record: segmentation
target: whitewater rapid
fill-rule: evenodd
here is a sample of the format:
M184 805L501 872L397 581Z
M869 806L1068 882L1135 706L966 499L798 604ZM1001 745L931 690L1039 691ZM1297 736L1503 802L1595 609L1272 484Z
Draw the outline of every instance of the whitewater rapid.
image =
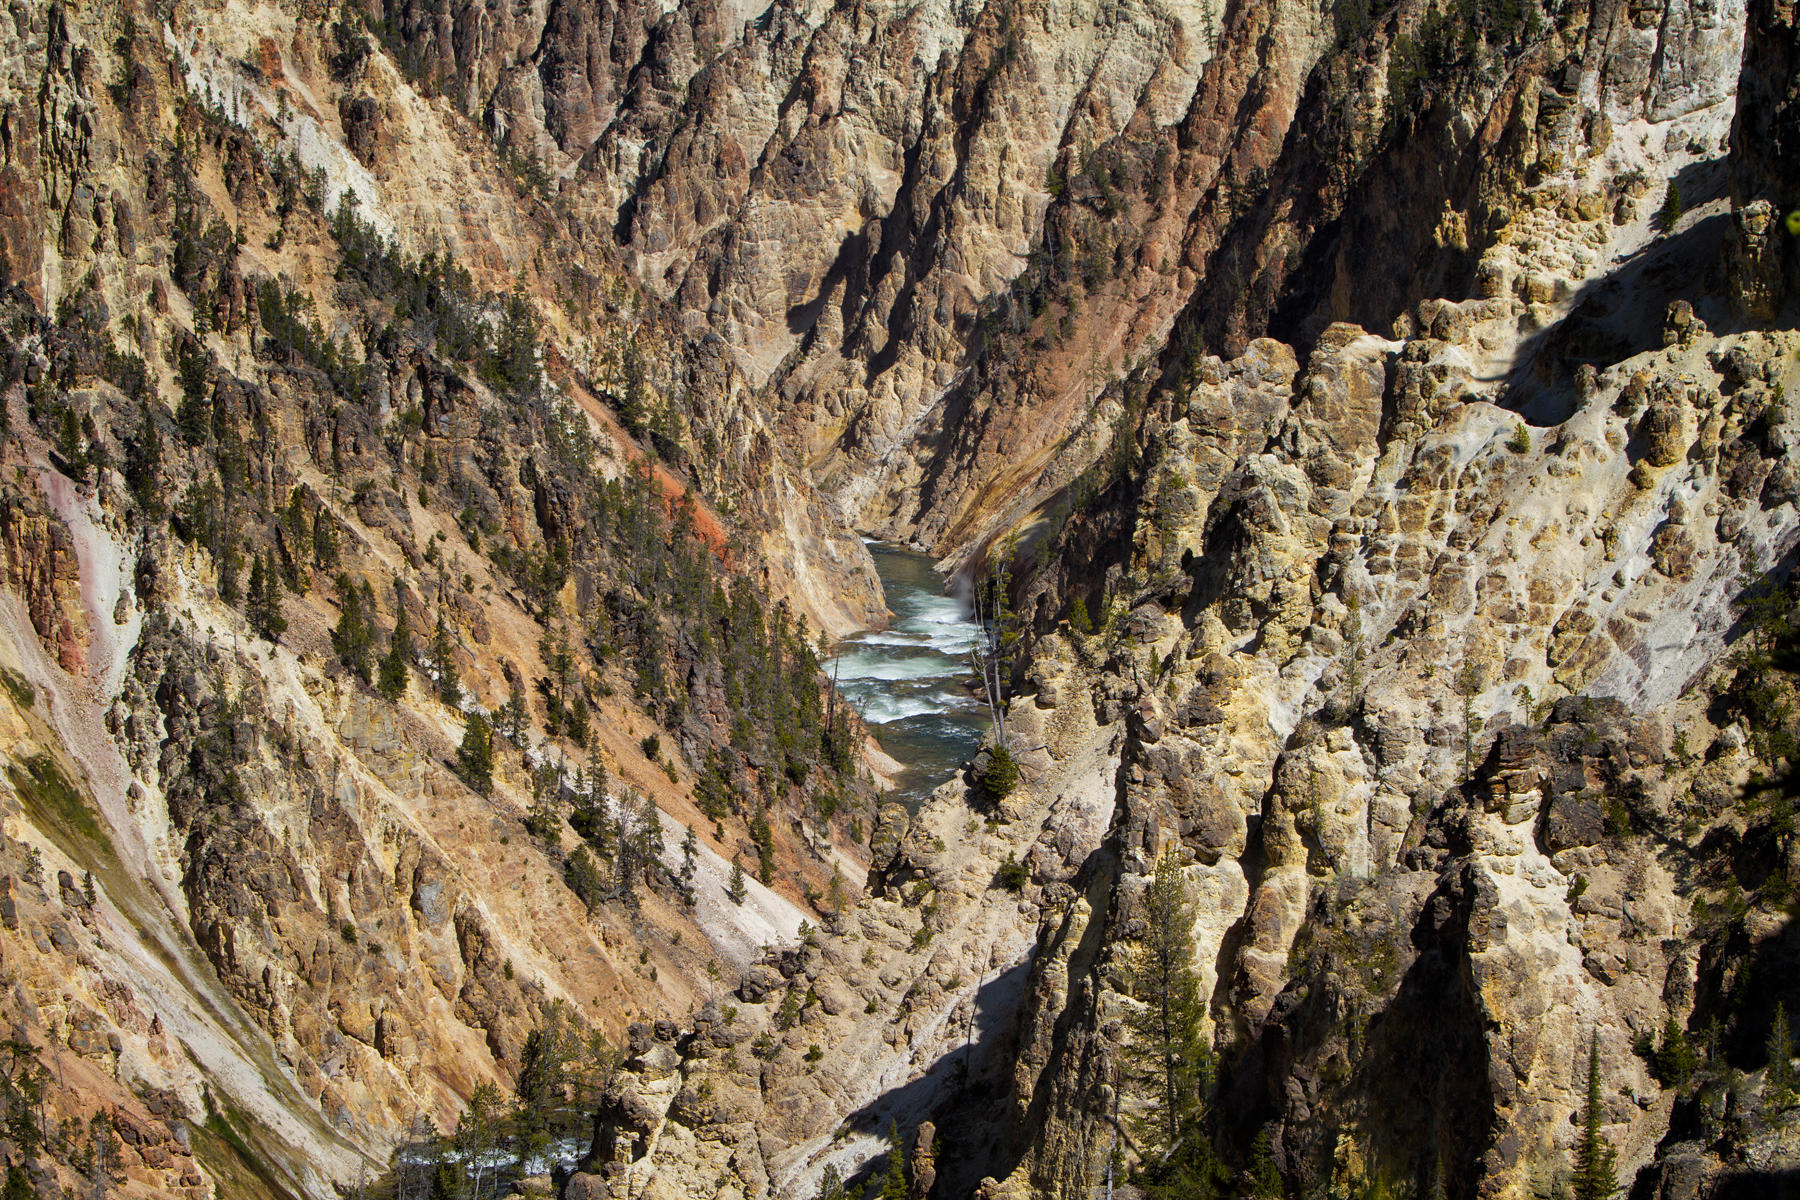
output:
M864 632L842 639L827 666L839 687L871 727L886 752L903 765L895 798L913 807L975 754L989 727L986 708L971 687L975 676L968 657L979 633L962 598L945 593L945 582L925 556L889 544L870 544L893 620L888 630Z

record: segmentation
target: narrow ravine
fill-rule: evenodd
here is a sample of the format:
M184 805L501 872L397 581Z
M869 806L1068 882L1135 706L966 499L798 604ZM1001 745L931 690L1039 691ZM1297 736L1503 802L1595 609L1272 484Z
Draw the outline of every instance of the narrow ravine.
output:
M974 676L968 657L978 632L962 599L945 592L945 581L926 556L888 543L869 546L894 620L886 631L864 631L842 640L827 667L843 691L871 727L886 753L903 765L892 797L913 809L975 754L990 725L985 706L973 690Z

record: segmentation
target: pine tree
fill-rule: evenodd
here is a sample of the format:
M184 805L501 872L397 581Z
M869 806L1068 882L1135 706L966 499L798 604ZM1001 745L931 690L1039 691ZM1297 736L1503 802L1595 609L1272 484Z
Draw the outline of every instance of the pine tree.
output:
M767 887L772 881L774 866L774 854L771 828L765 814L759 813L750 821L750 832L758 852L758 879Z
M1784 1004L1778 1002L1767 1044L1768 1065L1765 1070L1763 1093L1764 1109L1771 1114L1777 1113L1795 1103L1797 1098L1796 1076L1792 1062L1795 1048L1789 1019Z
M726 894L733 904L742 906L747 896L747 883L741 862L734 857L732 869Z
M732 789L723 761L716 749L711 749L696 784L694 794L696 802L702 813L717 824L728 815Z
M259 617L264 604L264 596L266 585L262 557L258 555L253 557L253 564L245 595L245 616L253 631L264 637L261 633Z
M682 862L678 877L678 888L683 905L691 909L696 903L694 881L697 870L697 839L691 825L686 830L681 846L682 850Z
M461 691L454 667L454 646L441 607L436 618L432 643L432 657L438 669L437 694L443 702L454 707L460 703Z
M272 551L264 551L264 569L266 584L263 623L266 634L271 640L278 640L288 627L282 608L282 591Z
M574 666L574 657L567 640L560 630L553 629L546 632L540 643L540 654L555 680L554 701L550 715L551 733L555 734L562 728L566 716L568 681Z
M176 409L176 421L184 441L193 447L204 443L212 422L212 402L208 392L207 364L204 352L183 344L176 351L176 376L183 396Z
M578 693L568 706L565 716L565 734L577 747L586 747L588 734L588 710L586 698Z
M1676 181L1670 180L1666 188L1665 199L1657 215L1657 225L1665 232L1672 231L1684 213L1684 203L1680 189Z
M1428 1193L1428 1200L1448 1200L1448 1170L1443 1152L1440 1148L1435 1158L1433 1165L1430 1189Z
M565 862L564 875L566 884L576 895L590 914L594 912L604 897L605 889L599 871L586 847L577 847Z
M660 819L653 801L648 797L643 797L634 814L622 806L616 830L615 869L615 894L635 913L639 903L637 889L647 868L657 861L662 843Z
M846 881L840 865L834 862L832 875L829 880L827 892L828 907L834 927L841 923L847 903L846 894Z
M464 735L458 751L458 768L463 778L473 790L484 796L492 794L493 754L491 728L487 718L479 712L471 711L466 715Z
M229 532L227 530L227 543L218 556L218 593L222 602L228 605L235 605L241 597L238 582L239 557L236 547L230 544Z
M494 349L482 364L481 373L486 381L497 389L515 393L529 390L538 380L536 321L522 288L516 286L501 308L500 324Z
M501 727L506 737L516 745L521 745L529 719L526 702L518 684L517 677L509 679L509 697L501 712Z
M845 1194L841 1174L835 1164L828 1163L822 1172L820 1186L815 1200L844 1200Z
M888 1138L889 1150L885 1169L881 1177L880 1190L873 1193L879 1200L910 1200L910 1191L905 1172L904 1146L895 1121L891 1120Z
M69 476L77 481L85 481L88 473L88 464L80 421L73 408L64 407L57 424L56 449L66 462Z
M627 345L623 359L624 391L620 401L619 410L621 421L629 433L636 437L641 437L645 431L650 413L645 384L645 368L641 355L634 341Z
M567 1000L558 999L543 1006L543 1023L528 1033L520 1055L520 1065L514 1091L526 1112L521 1115L529 1122L557 1101L576 1039L567 1014Z
M310 581L307 551L313 535L307 515L303 488L297 485L292 488L283 519L291 572L287 581L291 591L304 594Z
M407 1121L399 1145L395 1147L392 1158L395 1200L431 1200L444 1143L430 1117L418 1112Z
M1007 538L990 564L989 574L974 591L975 618L982 632L971 652L971 661L981 678L995 733L996 749L1010 753L1006 723L1007 683L1017 643L1023 634L1020 623L1009 602L1013 564L1017 549L1017 537L1015 533Z
M1021 774L1018 762L1006 744L998 743L989 751L987 764L978 776L972 789L972 798L981 804L991 807L1011 794L1018 784Z
M272 555L265 551L254 558L246 599L246 612L250 623L258 635L271 642L278 641L287 626L281 604L283 587L274 567Z
M1093 631L1092 620L1084 597L1077 595L1072 604L1069 619L1070 626L1078 633L1084 635L1090 635Z
M1258 1200L1282 1200L1284 1192L1284 1183L1274 1157L1272 1132L1266 1125L1257 1135L1253 1143L1250 1170L1251 1194Z
M111 1189L122 1165L119 1145L110 1120L104 1111L97 1111L89 1118L87 1132L87 1165L86 1170L90 1196L95 1200L103 1200Z
M1581 1134L1576 1147L1572 1182L1575 1200L1610 1200L1619 1190L1616 1174L1616 1151L1603 1137L1604 1107L1597 1034L1591 1036L1585 1104L1580 1115Z
M126 445L124 473L131 494L147 518L153 522L162 516L163 506L160 489L162 485L162 438L150 409L147 404L143 410L138 437Z
M335 526L335 520L326 509L321 508L313 524L313 549L315 565L321 569L330 570L336 566L339 558L339 541Z
M481 1200L495 1191L498 1157L495 1152L501 1143L503 1131L513 1106L492 1082L477 1083L459 1123L452 1141L472 1185L471 1200Z
M545 764L533 773L533 802L524 822L526 829L552 847L560 846L561 819L560 802L561 778L553 764Z
M332 635L332 644L341 661L358 678L367 684L370 677L370 652L372 640L364 605L365 588L360 588L346 575L339 575L337 585L340 597L341 615Z
M1679 1020L1671 1013L1666 1017L1661 1043L1654 1056L1654 1071L1660 1083L1679 1090L1687 1087L1699 1065L1698 1054Z
M1126 1054L1152 1101L1137 1133L1144 1152L1147 1182L1175 1187L1186 1176L1210 1174L1213 1164L1202 1160L1209 1148L1200 1130L1205 1094L1211 1083L1212 1054L1203 1032L1205 1005L1192 965L1194 957L1192 900L1173 844L1158 859L1154 877L1143 897L1144 935L1127 960L1127 975L1133 996L1142 1004L1126 1017L1132 1037Z
M405 692L408 680L408 667L413 651L411 635L405 605L396 595L396 624L389 643L389 647L380 664L378 676L378 689L389 701L398 701Z
M41 1120L44 1099L51 1080L50 1072L40 1062L37 1047L16 1037L0 1041L0 1134L10 1141L18 1154L26 1158L33 1157L43 1143L44 1131Z
M801 1010L798 988L790 986L784 995L775 1018L775 1022L778 1028L784 1031L789 1030L799 1023Z

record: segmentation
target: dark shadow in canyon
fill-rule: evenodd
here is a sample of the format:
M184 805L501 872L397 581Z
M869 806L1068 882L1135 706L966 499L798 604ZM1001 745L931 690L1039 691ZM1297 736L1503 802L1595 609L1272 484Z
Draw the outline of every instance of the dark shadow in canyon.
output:
M811 299L789 307L786 313L787 328L791 334L801 337L800 353L804 354L810 350L816 338L816 326L834 290L844 284L844 294L840 304L840 313L846 328L852 318L857 299L864 291L852 277L865 271L870 239L865 232L857 232L846 236Z
M1734 318L1712 276L1717 275L1732 221L1727 213L1717 213L1700 219L1678 232L1658 237L1580 287L1568 302L1563 317L1521 341L1503 378L1507 389L1502 402L1533 426L1552 427L1567 421L1582 405L1578 375L1585 366L1599 371L1661 345L1668 307L1677 300L1689 300L1697 316L1715 329L1729 326ZM1693 195L1703 202L1716 196L1723 187L1725 161L1722 157L1683 168L1674 181L1683 196Z
M1434 1171L1446 1172L1445 1193L1456 1200L1473 1195L1496 1118L1488 1086L1489 1058L1481 1000L1468 970L1469 924L1480 884L1471 868L1452 865L1422 908L1408 935L1415 952L1391 1001L1362 1022L1356 1020L1357 994L1370 992L1356 980L1366 957L1347 945L1330 958L1326 972L1290 981L1240 1056L1227 1064L1216 1104L1220 1135L1227 1144L1246 1149L1269 1120L1289 1121L1284 1146L1290 1172L1328 1174L1339 1131L1355 1136L1370 1164L1395 1181L1414 1181L1420 1194L1431 1194ZM1296 1104L1312 1115L1294 1125Z
M1091 990L1082 986L1105 943L1107 913L1095 911L1067 963L1066 993L1071 1000L1057 1015L1048 1056L1036 1075L1030 1097L1013 1097L1014 1066L1022 1050L1018 1036L1034 1012L1037 997L1030 989L1037 952L983 984L977 994L973 1019L980 1036L972 1043L940 1057L921 1076L885 1093L851 1115L845 1123L862 1132L885 1136L890 1118L898 1117L902 1133L909 1136L920 1121L933 1120L942 1145L933 1197L961 1197L970 1194L983 1177L1006 1178L1020 1165L1029 1149L1033 1132L1042 1128L1055 1101L1051 1091L1071 1047L1071 1031L1092 1026ZM1079 882L1116 874L1116 859L1104 844L1089 854L1077 876ZM859 1178L868 1178L877 1166L872 1163ZM1094 888L1077 883L1091 897Z
M984 1085L984 1075L995 1062L998 1051L1011 1048L1006 1025L1015 1017L1031 970L1033 956L1028 954L1023 960L983 981L977 988L961 1046L939 1057L922 1074L884 1093L846 1116L844 1123L849 1129L874 1136L886 1136L890 1121L896 1122L904 1134Z

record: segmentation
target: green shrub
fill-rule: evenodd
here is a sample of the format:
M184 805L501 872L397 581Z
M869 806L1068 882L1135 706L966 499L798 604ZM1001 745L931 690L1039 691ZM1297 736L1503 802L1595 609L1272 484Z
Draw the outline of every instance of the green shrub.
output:
M1666 1019L1661 1044L1657 1048L1651 1061L1653 1072L1659 1083L1678 1090L1686 1087L1698 1069L1699 1056L1685 1030L1671 1013Z
M466 715L464 738L459 746L457 762L459 774L472 789L483 796L491 795L493 778L494 762L491 725L481 712L472 711Z
M1005 861L996 873L994 882L996 886L1015 893L1021 891L1030 878L1026 866L1017 860L1016 854L1009 852Z
M1007 746L999 745L990 752L987 763L977 776L972 790L978 803L995 804L1012 793L1018 785L1020 778L1020 770L1016 760Z
M1604 820L1607 832L1610 836L1621 837L1631 831L1632 821L1630 810L1619 797L1609 797L1604 806Z
M1664 201L1657 215L1657 225L1665 232L1672 230L1681 218L1685 210L1679 186L1674 180L1669 180Z

